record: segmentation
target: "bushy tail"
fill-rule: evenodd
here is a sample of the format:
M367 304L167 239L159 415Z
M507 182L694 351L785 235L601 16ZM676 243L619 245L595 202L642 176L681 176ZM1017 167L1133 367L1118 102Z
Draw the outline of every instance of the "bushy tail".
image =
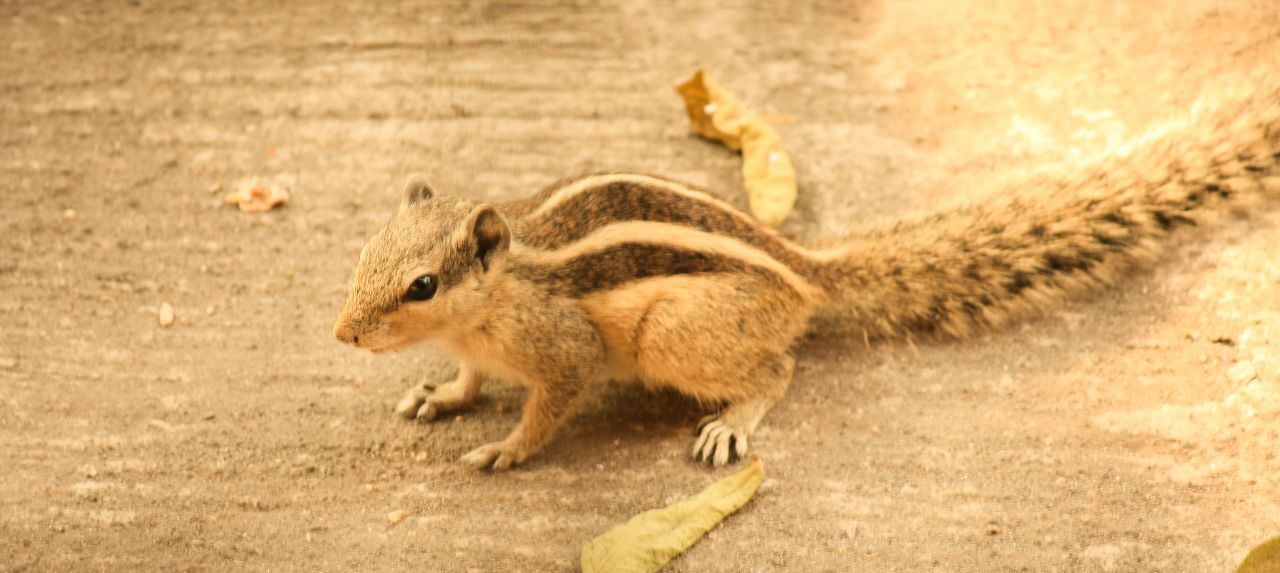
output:
M1145 142L1128 153L1062 176L1042 176L1005 190L991 201L861 235L843 237L816 250L821 261L813 277L831 294L832 304L817 318L869 336L893 336L928 330L956 336L1042 310L1050 303L1113 283L1131 270L1153 260L1171 236L1182 229L1204 225L1218 215L1258 205L1261 200L1280 198L1280 74L1269 73L1245 99L1211 106L1216 110L1189 121L1186 127Z

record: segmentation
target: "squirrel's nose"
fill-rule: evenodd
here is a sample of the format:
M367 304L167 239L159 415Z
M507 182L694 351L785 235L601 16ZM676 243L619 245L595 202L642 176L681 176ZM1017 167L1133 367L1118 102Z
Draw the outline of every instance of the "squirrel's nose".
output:
M354 345L358 345L359 340L358 336L347 322L341 320L335 325L333 333L338 340L344 343Z

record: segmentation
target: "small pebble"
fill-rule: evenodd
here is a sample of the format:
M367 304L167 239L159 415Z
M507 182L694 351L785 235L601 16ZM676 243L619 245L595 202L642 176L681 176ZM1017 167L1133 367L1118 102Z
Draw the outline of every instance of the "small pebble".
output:
M170 303L166 302L161 305L158 312L159 325L163 327L168 327L172 325L175 319L174 310Z
M397 510L391 512L387 514L387 519L391 525L395 525L401 522L406 518L407 514L404 510Z
M0 357L0 369L7 370L11 370L16 368L18 364L18 359L13 357Z
M75 219L78 214L74 209L66 209L63 213L64 218L69 219Z
M1229 379L1234 383L1239 384L1247 383L1255 379L1257 376L1256 370L1251 362L1246 360L1238 362L1229 369L1228 374Z

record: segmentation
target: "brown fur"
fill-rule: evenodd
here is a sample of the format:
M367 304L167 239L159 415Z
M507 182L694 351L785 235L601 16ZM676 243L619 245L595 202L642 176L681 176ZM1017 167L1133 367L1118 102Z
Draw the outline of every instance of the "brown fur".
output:
M531 389L521 423L503 442L485 445L463 457L471 466L504 469L541 450L566 418L587 384L600 379L637 379L648 385L671 387L705 402L728 404L722 412L702 422L693 455L718 466L746 453L749 434L787 389L795 365L789 349L812 323L835 323L872 337L929 330L957 336L1045 308L1055 300L1113 283L1131 269L1152 260L1172 233L1280 193L1280 95L1271 79L1255 97L1172 136L1068 177L1045 177L1023 184L990 202L816 245L794 245L707 192L655 177L623 174L594 175L549 188L530 199L491 207L437 196L421 180L408 183L400 211L367 245L334 335L353 345L380 353L430 339L462 359L458 381L414 388L397 409L403 414L428 419L469 404L489 376L512 380ZM438 276L439 289L431 301L404 300L409 283L425 273Z

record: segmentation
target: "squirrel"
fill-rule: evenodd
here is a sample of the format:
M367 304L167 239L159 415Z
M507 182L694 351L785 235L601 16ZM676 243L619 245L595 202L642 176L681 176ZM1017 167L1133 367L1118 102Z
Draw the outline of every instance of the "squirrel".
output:
M422 341L433 341L461 361L455 381L414 387L396 408L401 415L427 420L471 405L485 380L498 377L529 388L520 423L504 440L478 447L461 458L474 469L505 470L540 451L562 425L589 384L604 379L637 380L649 387L668 387L722 410L699 421L691 456L717 467L746 456L751 433L789 387L795 365L793 346L813 325L837 325L871 339L931 332L955 338L1043 311L1054 302L1103 288L1156 259L1177 232L1280 196L1280 88L1271 74L1248 99L1222 106L1187 126L1076 172L1046 175L1015 185L988 201L873 230L805 244L789 240L709 192L660 177L621 173L594 175L555 185L525 200L492 204L436 195L425 181L414 176L405 185L399 210L363 249L334 335L344 343L376 353L398 350Z

